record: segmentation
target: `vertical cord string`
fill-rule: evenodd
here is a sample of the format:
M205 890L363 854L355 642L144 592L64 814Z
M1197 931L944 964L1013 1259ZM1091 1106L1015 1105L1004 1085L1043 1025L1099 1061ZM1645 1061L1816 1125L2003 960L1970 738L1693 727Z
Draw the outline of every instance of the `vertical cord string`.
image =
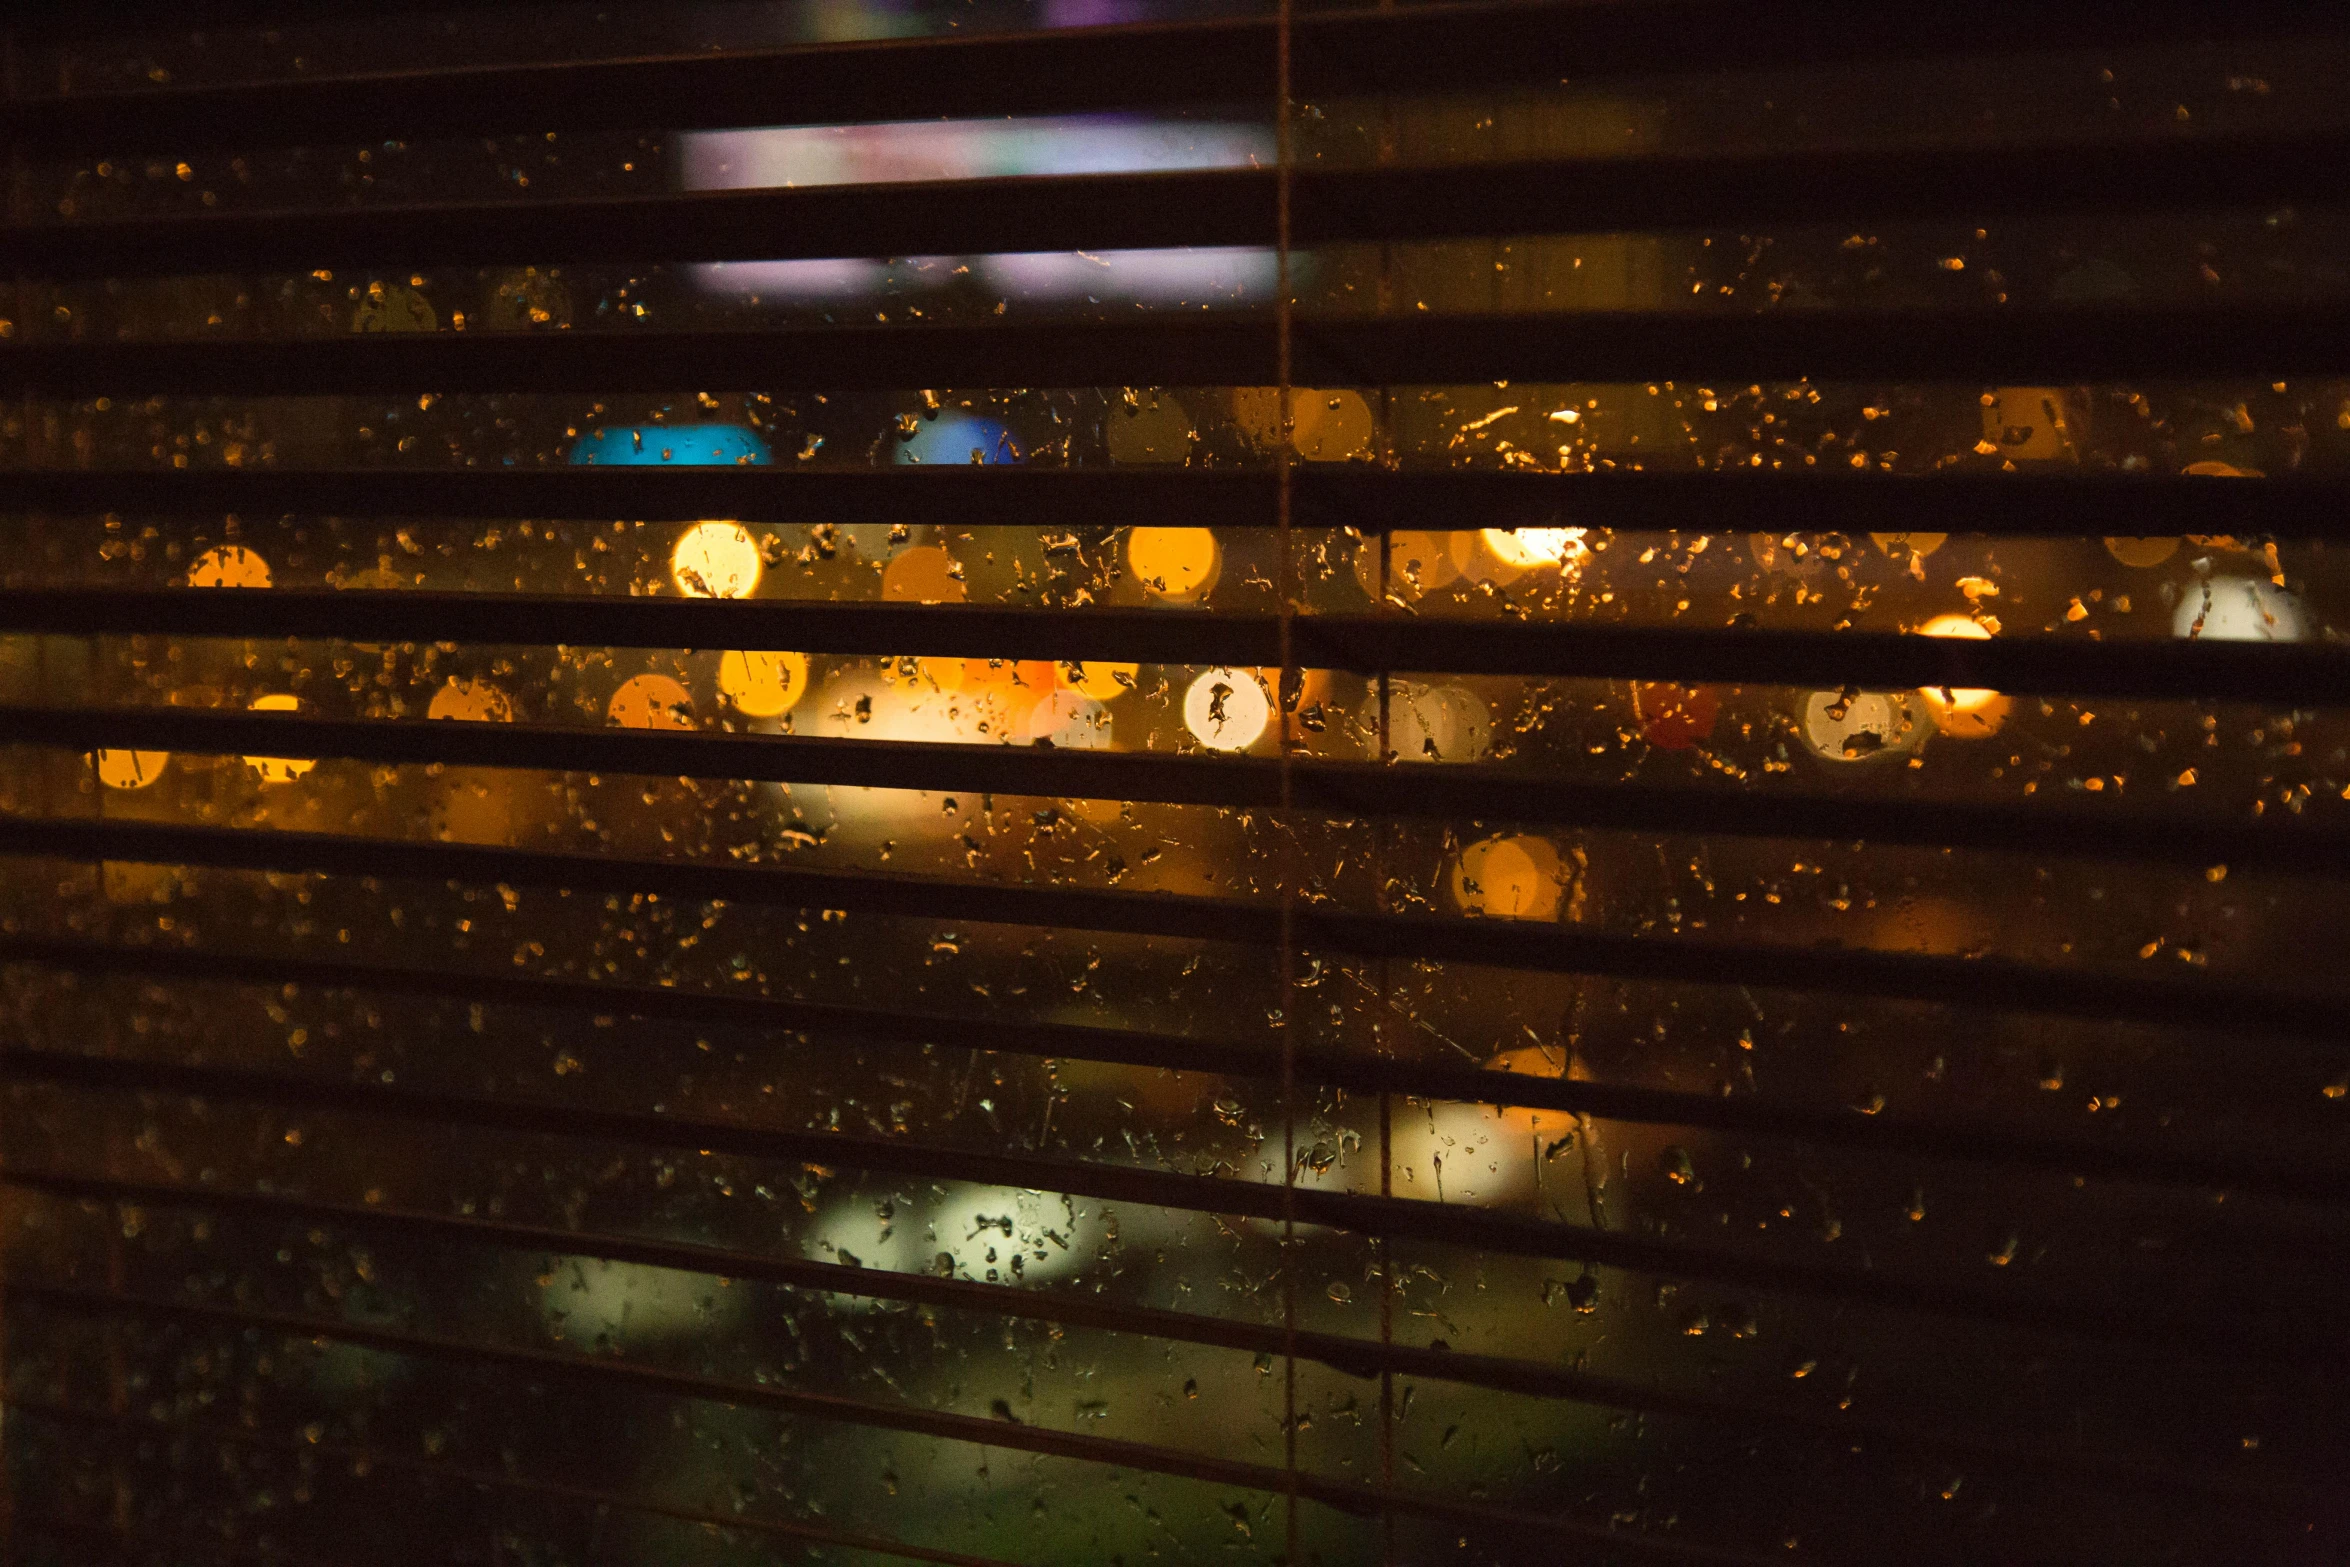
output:
M1292 0L1278 0L1275 40L1276 188L1276 288L1277 532L1278 538L1277 615L1279 667L1275 696L1280 808L1276 820L1279 849L1279 933L1283 1182L1280 1270L1284 1346L1283 1431L1285 1476L1285 1561L1300 1562L1300 1528L1298 1482L1296 1239L1295 1235L1297 994L1294 914L1297 867L1293 816L1293 706L1303 688L1302 671L1295 668L1293 620L1296 590L1293 541L1294 463L1291 236L1294 159L1292 102Z
M1379 1383L1379 1437L1377 1448L1382 1504L1380 1514L1380 1563L1393 1567L1396 1561L1395 1517L1385 1499L1395 1492L1394 1370L1384 1357L1393 1344L1396 1255L1392 1236L1373 1238L1379 1285L1379 1339L1383 1354ZM1392 959L1384 952L1377 959L1377 987L1371 1046L1378 1055L1391 1055ZM1393 1096L1382 1091L1378 1103L1378 1190L1382 1199L1393 1197ZM1374 458L1383 471L1393 471L1397 465L1392 388L1381 385L1377 395ZM1392 535L1388 518L1378 518L1374 615L1392 614ZM1388 878L1389 822L1373 822L1374 907L1383 916L1391 912ZM1377 759L1383 767L1393 762L1391 720L1392 676L1384 667L1377 674ZM1396 162L1399 138L1393 96L1380 98L1376 158L1383 168ZM1394 243L1384 240L1379 247L1375 314L1388 317L1395 308ZM1380 11L1394 10L1395 0L1379 0Z
M0 1563L15 1561L16 1540L13 1475L6 1417L0 1413ZM0 29L0 94L12 107L22 92L18 31L12 26ZM8 185L5 221L13 227L26 210L27 167L21 143L12 139L8 147ZM0 1388L7 1387L8 1355L7 1275L4 1259L0 1259ZM24 279L13 279L7 310L12 320L23 316ZM44 698L50 691L45 675L46 638L36 640L36 665ZM32 400L28 389L23 408L28 444L30 440ZM0 1159L4 1159L8 1145L6 1120L0 1117ZM2 1214L13 1222L15 1197L12 1193Z

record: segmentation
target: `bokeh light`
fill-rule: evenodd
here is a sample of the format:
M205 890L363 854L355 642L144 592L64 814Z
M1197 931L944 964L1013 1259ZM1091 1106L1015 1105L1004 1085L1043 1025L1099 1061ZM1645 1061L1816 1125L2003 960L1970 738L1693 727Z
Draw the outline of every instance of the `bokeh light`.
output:
M1660 750L1675 751L1690 749L1712 735L1720 715L1719 695L1710 687L1693 687L1667 682L1635 682L1632 687L1632 709L1643 739Z
M1807 696L1798 727L1808 748L1820 758L1836 763L1862 763L1911 750L1924 737L1903 696L1893 693L1819 691Z
M1492 716L1482 698L1458 685L1434 686L1406 683L1389 690L1388 747L1402 761L1459 763L1481 760L1491 750ZM1366 716L1366 729L1376 734L1378 698L1374 692Z
M1560 858L1554 845L1544 839L1528 836L1496 836L1463 848L1453 865L1448 884L1453 900L1464 912L1490 918L1554 920L1559 916L1563 889Z
M146 788L161 778L170 761L170 753L162 751L107 749L94 752L94 765L99 780L105 787L120 790L134 790Z
M1183 709L1185 724L1191 734L1212 750L1236 752L1248 749L1264 734L1271 716L1271 701L1264 686L1253 672L1225 667L1210 669L1198 676L1186 690Z
M703 521L690 526L672 548L671 573L680 591L692 597L748 598L760 580L762 565L758 543L740 523L731 521Z
M2129 567L2144 569L2160 566L2177 553L2183 541L2176 537L2153 536L2139 537L2122 537L2116 536L2103 539L2104 546L2114 559Z
M268 588L272 582L272 572L266 560L257 552L239 545L222 545L206 551L190 567L187 578L188 586L200 588Z
M721 656L717 679L721 693L741 714L754 719L775 718L790 710L805 693L809 678L808 657L797 652L728 651Z
M451 676L434 694L428 706L427 717L436 720L511 722L514 716L511 698L500 688L489 682Z
M900 464L941 466L1009 464L1021 462L1023 454L1007 426L999 421L961 412L917 422L913 435L895 446L894 460Z
M1181 527L1139 527L1132 530L1127 541L1128 563L1146 590L1154 596L1176 602L1194 601L1212 588L1221 573L1220 547L1210 529Z
M1585 530L1578 528L1543 528L1521 529L1487 528L1480 533L1483 545L1498 561L1522 571L1549 565L1565 565L1580 560L1589 553L1584 543Z
M932 604L965 602L969 592L959 564L945 547L938 545L915 545L902 550L890 558L882 571L882 596L886 601Z
M716 466L756 466L771 463L771 452L763 436L746 426L726 424L609 426L580 435L570 450L569 461L575 465L631 466L648 465Z
M1997 691L1980 688L1925 687L1918 694L1939 731L1957 738L1981 738L1997 733L2012 709L2012 699ZM1966 614L1947 614L1928 620L1916 629L1923 635L1988 641L1991 632Z
M691 694L683 684L668 675L640 674L622 683L612 697L607 710L610 721L625 728L653 730L689 730L696 727Z
M1039 701L1026 717L1023 727L1028 739L1058 748L1097 749L1108 747L1111 737L1111 720L1107 709L1102 703L1073 690L1056 690Z
M294 782L313 770L317 764L315 759L245 756L243 761L257 772L264 784L282 784ZM250 705L251 711L292 713L301 710L300 700L290 694L272 693L256 698Z
M1139 665L1131 663L1089 662L1073 661L1057 665L1056 676L1059 685L1101 703L1108 703L1132 690L1139 676Z
M2172 617L2175 636L2220 641L2297 642L2306 639L2310 627L2300 598L2265 579L2222 575L2185 587Z

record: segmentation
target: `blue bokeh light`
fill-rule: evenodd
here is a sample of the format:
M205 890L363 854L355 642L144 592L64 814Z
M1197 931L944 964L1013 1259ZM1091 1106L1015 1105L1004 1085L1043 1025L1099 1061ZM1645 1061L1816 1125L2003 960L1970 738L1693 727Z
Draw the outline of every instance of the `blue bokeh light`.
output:
M574 465L634 466L639 465L721 466L769 465L773 460L769 446L757 432L746 426L726 424L615 426L581 435L572 448L568 461Z
M921 424L914 436L896 447L895 462L926 465L969 465L976 450L982 463L1019 463L1024 455L1005 425L997 421L967 414L949 414Z

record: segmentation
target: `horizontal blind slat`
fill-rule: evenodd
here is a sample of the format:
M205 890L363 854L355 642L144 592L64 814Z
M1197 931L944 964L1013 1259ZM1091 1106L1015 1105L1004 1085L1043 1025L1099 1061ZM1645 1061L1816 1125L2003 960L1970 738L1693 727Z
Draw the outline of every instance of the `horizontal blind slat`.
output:
M473 974L426 967L335 963L293 956L261 958L190 949L140 948L0 937L0 963L34 964L61 972L205 983L345 989L746 1029L921 1044L953 1042L958 1048L1227 1076L1278 1077L1283 1061L1275 1043L1024 1020L1008 1021L715 993L696 989ZM1817 1146L2161 1184L2201 1185L2326 1201L2350 1196L2350 1173L2308 1161L2052 1137L1987 1121L1871 1115L1735 1096L1652 1089L1306 1045L1294 1049L1294 1067L1301 1080L1354 1092L1391 1094L1417 1100L1533 1108L1641 1124L1698 1127Z
M0 266L44 279L470 265L523 262L648 264L1199 246L1271 246L1277 237L1277 170L1241 168L925 181L622 197L204 213L17 225L0 231ZM1291 175L1292 245L1749 225L2013 218L2023 214L2338 203L2350 195L2350 135L2334 133L1777 153L1670 153L1505 161L1422 168L1304 168Z
M1625 1558L1729 1567L1784 1567L1789 1557L1756 1555L1660 1534L1638 1534L1573 1519L1488 1506L1437 1493L1362 1485L1317 1474L1128 1440L1073 1434L1038 1425L726 1380L624 1361L474 1341L350 1322L141 1296L49 1281L12 1281L10 1296L103 1314L141 1314L274 1331L296 1339L330 1339L462 1365L503 1366L538 1375L557 1375L741 1407L1187 1478L1279 1495L1293 1487L1299 1496L1362 1517L1382 1511L1592 1544Z
M189 1188L13 1168L0 1173L0 1183L59 1199L139 1208L174 1207L410 1236L429 1243L458 1242L696 1272L861 1298L929 1305L1260 1353L1282 1354L1293 1342L1298 1356L1357 1378L1389 1373L1621 1408L1826 1435L1840 1442L1865 1441L1910 1450L1958 1454L1999 1468L2038 1466L2129 1487L2180 1485L2201 1494L2264 1498L2293 1494L2308 1482L2295 1475L2231 1464L2207 1466L2143 1461L2071 1447L1977 1437L1962 1432L1919 1429L1841 1410L1827 1411L1606 1378L1560 1365L1302 1330L1292 1336L1279 1325L1111 1302L1069 1291L1050 1291L580 1230L557 1230L473 1217L330 1202L273 1192Z
M59 1418L75 1425L155 1437L201 1438L254 1450L282 1450L301 1459L333 1459L357 1477L384 1469L465 1487L613 1509L705 1526L724 1538L733 1533L797 1541L949 1567L1024 1567L1000 1558L931 1549L906 1542L787 1519L775 1519L747 1513L707 1513L639 1497L497 1471L487 1471L351 1443L317 1439L307 1431L277 1437L241 1424L175 1412L166 1418L13 1395L0 1406L18 1416ZM261 1562L266 1567L348 1567L348 1556L325 1558L295 1554L274 1542L247 1550L230 1540L206 1538L205 1561ZM43 1527L138 1540L170 1537L151 1522L111 1519L104 1525L19 1509L15 1513L16 1528L30 1534ZM183 1528L203 1523L201 1513L176 1515Z
M0 854L86 862L116 860L245 870L460 882L792 908L823 908L936 921L975 921L1272 947L1281 939L1281 909L1269 902L707 862L276 831L0 816ZM2342 1003L2323 992L2283 990L2145 973L2052 968L2007 960L1873 949L1734 943L1704 937L1648 938L1534 921L1350 913L1307 903L1292 913L1294 936L1303 945L1359 954L1593 975L1629 980L1799 990L2245 1034L2338 1039Z
M0 350L0 394L57 397L94 395L261 396L451 393L560 393L1274 384L1280 371L1270 316L1170 311L1097 320L665 330L366 333L319 339L25 343ZM1687 381L1714 386L1795 379L2027 384L2343 373L2350 350L2350 305L2297 306L1900 308L1547 312L1304 319L1296 326L1291 371L1295 385L1386 386L1495 381Z
M212 146L464 136L608 128L620 103L633 123L672 129L1146 109L1234 99L1261 105L1275 80L1275 17L830 43L753 51L383 73L27 98L7 106L0 127L11 142L53 153L76 149L175 151ZM2190 0L1926 0L1896 8L1856 8L1844 0L1789 0L1763 9L1736 0L1506 1L1297 16L1292 81L1299 97L1554 84L1564 80L1860 60L2103 48L2340 33L2342 18L2267 0L2221 7Z
M1105 608L1058 612L1005 607L892 602L363 590L0 588L0 629L61 635L158 635L726 650L1268 667L1282 662L1281 626L1273 614ZM1983 640L1879 632L1662 626L1332 613L1295 617L1290 647L1298 666L1357 672L1430 672L1863 689L1943 688L2155 700L2221 699L2281 707L2338 705L2350 699L2350 650L2331 645L2169 638L2102 640L2057 635Z
M1968 849L2065 858L2121 858L2206 869L2214 865L2331 877L2350 873L2350 829L2279 814L2271 821L2200 818L2130 806L2102 809L1757 790L1578 781L1528 769L1466 763L1396 765L1291 757L1285 797L1281 764L1274 759L1006 745L854 740L824 736L701 733L399 720L366 720L164 707L0 706L0 744L471 766L1251 808L1281 806L1351 818L1459 819L1670 835L1793 838Z
M2088 1300L1796 1260L1645 1237L1441 1201L1396 1198L1028 1154L995 1152L854 1134L803 1131L678 1116L432 1092L412 1087L332 1083L252 1070L18 1048L0 1050L0 1082L53 1085L89 1091L226 1099L292 1110L384 1117L519 1136L568 1138L864 1170L928 1180L957 1180L1281 1224L1293 1214L1297 1223L1515 1255L1578 1262L1834 1301L2123 1342L2199 1333L2228 1342L2231 1358L2298 1360L2319 1377L2350 1375L2350 1345L2331 1326L2146 1301Z
M720 467L0 469L0 503L18 512L297 513L416 518L423 527L456 528L449 518L735 518L748 522L887 522L951 515L960 526L1083 527L1184 524L1249 529L1275 527L1278 478L1269 470L1146 466L1083 468L964 464L845 469L769 466ZM2317 473L2270 475L2253 482L2190 474L2139 474L2090 469L2051 473L1946 470L1932 475L1653 469L1553 473L1491 469L1390 469L1338 462L1297 467L1292 476L1297 526L1461 530L1530 525L1686 532L1695 518L1713 533L1968 533L2061 538L2195 534L2350 541L2350 477Z

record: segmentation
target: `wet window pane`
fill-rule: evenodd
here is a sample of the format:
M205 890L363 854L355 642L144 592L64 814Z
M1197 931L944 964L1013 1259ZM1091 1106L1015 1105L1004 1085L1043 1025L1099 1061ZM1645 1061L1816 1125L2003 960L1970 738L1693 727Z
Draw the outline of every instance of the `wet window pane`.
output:
M2319 1561L2338 1555L2344 1166L2349 433L2337 23L2049 21L2047 36L1787 28L1653 7L1280 13L1212 0L880 5L812 1L435 12L44 23L12 39L14 279L0 290L0 1150L8 1551L18 1560L628 1562ZM862 82L879 108L795 124L735 68ZM1572 36L1588 64L1538 72L1489 40ZM822 253L873 211L915 254ZM478 70L519 108L434 96ZM1269 73L1285 29L1300 73L1286 114Z

